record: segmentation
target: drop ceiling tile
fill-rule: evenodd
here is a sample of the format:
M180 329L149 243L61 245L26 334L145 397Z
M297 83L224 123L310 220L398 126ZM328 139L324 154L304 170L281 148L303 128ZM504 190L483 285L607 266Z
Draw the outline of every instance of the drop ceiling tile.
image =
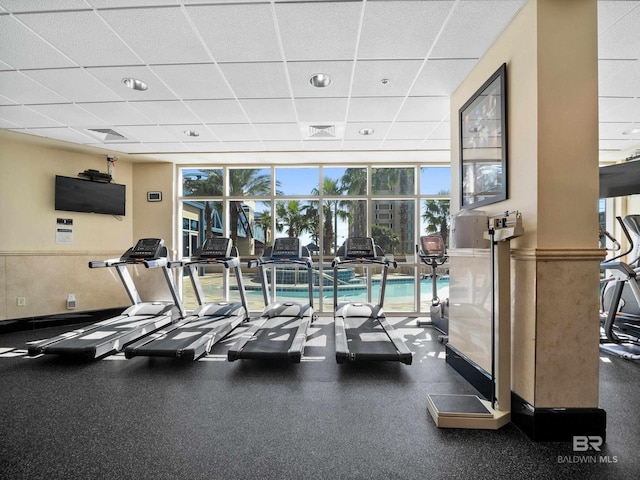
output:
M98 8L132 7L156 6L167 5L173 5L177 4L175 0L87 0L93 7Z
M526 0L485 0L481 1L461 1L456 4L451 17L440 34L436 43L430 54L430 58L480 58L507 26L526 2ZM483 19L490 19L490 21L483 21Z
M0 62L0 70L14 70L14 67L10 66L7 64L1 61Z
M304 147L302 141L298 140L299 141L263 141L264 148L268 151L301 151Z
M126 65L142 63L141 59L133 53L117 35L105 23L96 12L84 10L42 14L38 13L21 15L17 17L53 46L79 65L87 66Z
M195 6L187 8L187 12L216 61L220 62L267 61L278 61L283 60L273 19L271 5L267 3L255 4L238 3L239 4Z
M87 9L87 3L83 0L66 0L44 1L7 0L3 0L0 2L3 8L10 12L16 13L17 12L45 11L68 10L72 10Z
M177 142L183 140L178 136L172 135L161 127L153 125L148 125L144 126L140 125L136 126L119 126L117 129L118 132L125 136L128 140L137 141L145 143L156 143Z
M404 98L398 97L375 97L375 102L373 98L363 97L358 98L352 98L350 102L348 120L350 122L385 121L394 119L398 112Z
M632 136L623 134L633 128L634 128L634 124L630 122L629 123L613 122L611 123L605 122L599 124L599 138L602 139L614 140L617 139L623 140L632 138Z
M391 122L350 122L346 124L344 140L370 141L379 140L384 139L391 125ZM372 129L374 132L366 136L359 133L363 129Z
M59 140L74 143L85 144L93 140L91 138L73 129L66 127L62 127L58 128L54 127L52 128L32 128L22 132L27 134Z
M253 142L249 141L227 141L222 143L228 151L246 152L255 151L264 151L264 147L261 141L257 141Z
M629 139L619 139L615 140L603 139L601 138L599 141L599 150L605 150L624 151L633 148L635 144L633 140Z
M427 150L450 150L451 146L450 140L443 140L445 139L436 140L426 139L421 145L420 149Z
M102 123L101 120L90 113L73 104L49 104L45 105L35 105L30 107L35 111L64 125L75 127L85 125L96 125Z
M0 93L11 101L21 104L66 103L68 100L36 82L22 73L17 71L2 71L0 74Z
M186 99L212 99L233 98L233 94L225 81L218 68L215 64L210 63L208 64L189 64L173 65L151 66L150 68L179 98Z
M305 151L338 151L342 149L343 144L342 140L303 140L303 147Z
M393 140L387 140L383 142L380 148L382 150L420 150L422 146L422 140Z
M6 106L0 106L0 118L11 123L15 126L23 128L46 127L60 127L64 125L33 110L32 108L18 105L10 105Z
M640 61L635 60L631 61L600 61L599 65L603 66L603 70L599 75L600 78L598 88L600 96L617 97L640 97Z
M392 61L379 60L375 61L357 61L352 91L352 96L406 96L415 79L417 74L423 63L421 60L404 60Z
M366 4L358 54L358 58L380 58L391 59L424 58L429 51L441 27L442 23L455 2L451 1L428 2L422 1L411 1L409 2L367 2Z
M387 140L401 140L418 139L423 140L429 136L439 124L436 122L395 122L391 127L387 136Z
M132 106L140 111L144 115L152 120L152 122L163 125L180 124L193 124L202 123L202 120L182 102L178 101L144 101L140 102L132 102Z
M0 105L17 105L17 103L1 95L0 96Z
M119 143L109 142L109 144L99 143L87 143L87 145L96 147L105 150L109 150L117 153L130 154L144 153L148 153L152 152L151 148L146 145L142 143L137 142ZM117 168L113 179L117 182L118 180L118 174Z
M279 3L275 6L285 57L288 61L293 60L338 60L354 58L356 51L358 28L363 5L359 2L321 3Z
M328 122L343 122L346 116L347 102L347 98L300 98L295 101L299 122L313 122L322 124Z
M288 62L287 66L292 87L294 97L347 97L349 93L353 68L354 64L353 61L339 61L337 62ZM322 88L318 88L311 85L310 80L312 76L319 73L328 74L331 78L331 82L329 86Z
M190 151L196 153L219 152L223 151L227 151L227 147L220 142L192 142L187 144L186 145Z
M281 141L300 140L301 135L299 127L297 123L277 123L267 124L263 123L261 124L254 124L254 128L258 133L259 137L264 141Z
M21 126L17 124L8 121L0 117L0 129L16 129L21 128Z
M202 122L214 124L217 123L243 123L247 122L247 118L239 104L236 100L189 100L184 102L198 117Z
M450 97L407 97L396 120L401 121L439 121L449 116L450 102Z
M171 133L172 137L180 138L182 142L190 143L195 142L217 142L218 138L203 124L189 125L182 124L184 125L162 125L163 129ZM197 132L198 136L188 136L184 131L190 131Z
M290 92L286 74L285 67L283 62L273 62L271 63L236 63L220 64L221 70L229 83L234 94L239 98L283 98L290 97Z
M640 7L632 9L610 28L598 36L598 52L599 58L607 59L624 58L633 58L637 59L640 55L640 44L637 31L640 24Z
M154 123L134 107L135 103L131 103L122 101L124 102L83 103L77 105L86 110L103 121L104 123L112 125L124 125L147 124Z
M451 126L450 122L443 122L445 121L439 123L437 127L433 129L429 135L429 140L436 140L440 139L445 140L449 140L451 135Z
M631 97L599 97L599 122L614 122L616 121L627 122L640 121L640 99Z
M634 1L598 1L598 31L600 35L613 27L628 13L633 9L640 5L640 2Z
M170 142L144 142L147 148L148 153L188 153L191 151L189 145L189 144L176 143Z
M293 101L289 98L285 99L241 99L240 103L252 123L277 123L296 122L297 118Z
M103 10L99 12L102 17L145 63L150 64L191 63L206 62L212 60L203 46L180 7L176 7Z
M352 140L346 139L343 143L342 148L346 150L358 151L362 151L379 150L383 142L379 139L369 140Z
M220 141L225 142L246 142L261 141L255 129L249 124L211 124L213 125L208 125L209 129L213 132Z
M123 67L95 67L87 68L86 71L124 99L133 101L140 100L168 100L177 98L156 76L147 66L125 66ZM122 82L123 78L129 78L129 77L137 79L142 81L148 85L148 90L144 91L137 91L126 87Z
M450 96L468 75L477 62L475 59L448 59L444 60L428 60L418 76L415 84L410 93L413 96L437 96L441 95Z
M99 81L85 70L80 68L72 68L70 69L38 70L31 70L23 73L29 77L62 96L71 102L112 101L122 100L122 97Z
M0 30L2 33L2 40L0 43L0 57L5 65L8 65L15 69L42 68L49 68L74 66L73 62L47 43L18 21L15 17L3 14L0 18Z

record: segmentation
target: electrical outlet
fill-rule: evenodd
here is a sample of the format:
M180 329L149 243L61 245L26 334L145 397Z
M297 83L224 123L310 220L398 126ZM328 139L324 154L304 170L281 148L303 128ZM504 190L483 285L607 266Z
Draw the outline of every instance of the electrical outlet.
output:
M76 308L76 299L75 294L68 294L67 299L67 309L71 310Z
M26 305L26 298L24 297L17 297L16 302L17 306L20 307L25 307Z

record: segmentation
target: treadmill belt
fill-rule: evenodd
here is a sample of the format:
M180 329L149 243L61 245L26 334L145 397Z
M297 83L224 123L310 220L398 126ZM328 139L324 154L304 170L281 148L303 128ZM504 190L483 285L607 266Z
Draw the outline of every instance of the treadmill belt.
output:
M273 354L281 351L285 357L288 356L288 352L301 319L296 317L279 317L268 320L262 327L244 347L242 352Z
M358 356L370 355L375 356L382 356L397 357L397 350L380 324L377 320L367 317L348 317L344 319L346 336L350 352L354 353Z

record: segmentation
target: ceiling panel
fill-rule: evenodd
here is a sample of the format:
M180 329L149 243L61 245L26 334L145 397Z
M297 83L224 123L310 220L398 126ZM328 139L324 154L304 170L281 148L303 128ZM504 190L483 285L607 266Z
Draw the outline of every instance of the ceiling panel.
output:
M56 92L61 95L70 102L113 101L121 101L122 97L113 90L99 81L85 70L80 68L73 68L69 69L43 70L30 70L23 72L29 77L51 90ZM118 86L119 91L123 89L120 84Z
M30 78L18 71L2 71L0 74L0 90L3 96L16 103L21 104L61 103L67 102L68 100Z
M115 31L133 50L140 57L144 63L150 64L207 62L212 60L200 41L185 15L179 7L168 7L164 8L153 8L100 10L100 14Z
M90 66L141 64L141 59L130 50L125 44L101 18L95 11L71 11L69 12L57 12L17 15L17 19L24 23L40 36L78 65ZM68 34L73 31L73 35Z
M423 64L423 60L407 60L401 61L395 60L391 61L383 60L372 61L357 61L352 91L352 96L397 96L404 97L414 81L419 70Z
M200 162L211 161L206 152L325 150L329 151L434 150L440 158L448 150L450 131L450 96L527 0L355 0L349 1L251 0L0 0L0 127L80 144L101 145L109 151L157 154L194 153L176 157L177 161ZM640 125L640 36L636 32L640 19L640 1L598 1L600 115L603 151L624 158L640 145L640 139L621 134L620 125ZM107 126L127 135L131 141L101 143L83 129L89 121L91 126ZM335 125L335 140L309 140L309 125ZM328 73L334 82L326 89L317 89L308 83L314 73ZM127 89L122 80L130 76L148 84L146 92ZM198 130L200 137L186 137L185 129ZM368 138L358 132L363 128L374 129Z
M33 32L14 17L4 14L0 19L0 32L2 32L2 41L0 41L0 58L4 64L15 69L40 68L49 68L74 66L73 62Z
M285 67L283 62L274 62L270 63L238 63L220 64L220 67L230 85L233 92L239 98L281 98L290 96L290 92Z
M261 4L219 5L193 6L187 7L187 12L212 55L219 62L235 62L256 61L261 62L282 60L282 54L273 18L271 5L267 3Z
M362 8L361 2L320 3L279 3L275 5L277 19L285 57L289 60L332 60L353 59L356 52L357 38Z
M428 53L441 27L455 2L451 1L427 2L423 1L409 1L407 2L367 2L365 9L364 18L358 54L358 59L424 59ZM390 32L403 32L397 35L390 35Z

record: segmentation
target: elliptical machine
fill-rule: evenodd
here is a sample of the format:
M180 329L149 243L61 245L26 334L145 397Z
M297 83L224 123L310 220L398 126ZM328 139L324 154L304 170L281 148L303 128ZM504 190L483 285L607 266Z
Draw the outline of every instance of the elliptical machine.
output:
M601 271L610 273L601 282L605 284L601 294L601 313L600 317L603 333L600 342L601 350L627 359L640 360L640 286L639 282L640 278L640 215L629 215L623 219L616 217L630 246L627 251L601 263ZM628 264L617 260L631 253L631 260ZM607 237L617 243L606 231L602 233Z
M437 286L437 268L442 266L448 259L443 239L440 235L420 236L420 245L416 245L416 253L424 264L432 268L431 276L432 282L432 297L430 309L430 321L417 320L417 325L421 327L428 326L433 326L443 334L439 338L440 343L446 343L448 332L449 308L449 300L448 298L443 301L438 297Z

